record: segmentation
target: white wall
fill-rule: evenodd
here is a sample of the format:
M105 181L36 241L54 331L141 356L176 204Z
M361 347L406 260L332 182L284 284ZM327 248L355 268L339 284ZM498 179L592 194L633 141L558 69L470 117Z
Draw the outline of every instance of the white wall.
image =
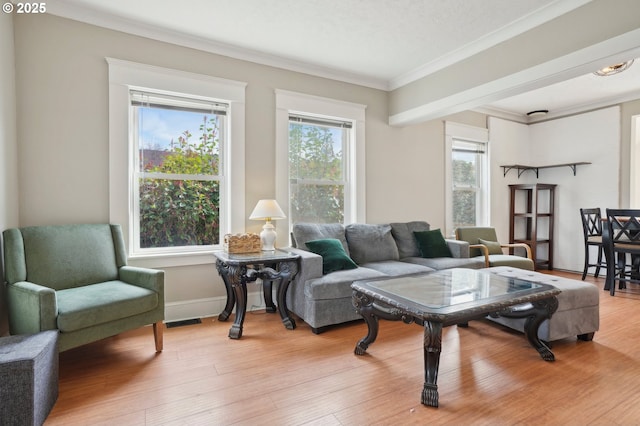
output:
M575 177L569 167L541 169L537 180L533 172L524 172L519 180L514 169L500 184L500 177L492 179L493 189L492 194L498 198L492 204L492 216L500 230L499 237L508 239L508 218L509 200L508 183L539 183L556 184L554 235L554 268L575 271L582 271L584 256L582 233L579 209L600 207L604 215L605 208L619 208L620 168L620 107L612 107L561 119L534 124L529 126L494 118L490 118L490 136L493 155L497 150L500 164L548 165L576 162L592 162L588 165L578 166Z
M562 119L531 125L532 142L538 147L532 154L532 160L541 165L551 161L562 163L577 161L591 162L592 164L578 167L575 178L568 168L548 169L541 173L548 182L558 184L556 191L556 221L554 229L555 245L554 263L556 268L581 271L584 258L582 231L579 208L601 207L603 214L606 208L619 208L620 138L620 107L613 107Z
M640 99L621 104L621 120L620 181L620 208L640 208L640 103ZM631 184L632 179L635 179L636 185Z
M490 187L491 197L490 224L495 227L499 241L509 242L509 200L510 194L508 185L522 183L524 177L518 180L517 171L513 170L504 175L501 165L510 165L527 162L531 144L529 127L523 124L490 117L488 118L489 137L490 173L491 174Z

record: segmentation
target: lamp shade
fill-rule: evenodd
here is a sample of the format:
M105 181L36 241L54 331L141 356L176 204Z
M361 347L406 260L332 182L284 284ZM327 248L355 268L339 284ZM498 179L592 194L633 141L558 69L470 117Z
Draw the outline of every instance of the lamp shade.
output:
M250 216L249 219L254 220L264 220L268 221L287 218L284 213L278 204L275 200L271 200L263 199L258 202Z

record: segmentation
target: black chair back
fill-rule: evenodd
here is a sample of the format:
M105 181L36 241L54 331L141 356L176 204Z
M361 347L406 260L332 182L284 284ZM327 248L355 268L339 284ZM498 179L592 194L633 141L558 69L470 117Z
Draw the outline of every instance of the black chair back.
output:
M603 236L603 240L607 257L607 277L605 288L609 287L611 296L615 295L616 283L621 288L626 288L627 283L640 284L640 209L607 209L607 226ZM629 255L631 262L626 262Z
M634 250L640 250L640 210L636 209L607 209L607 217L610 239L613 244L624 244L616 249L624 249L628 244L628 248Z
M601 208L581 208L580 210L582 221L584 237L585 241L590 237L595 236L602 236L602 225Z
M595 267L594 277L598 278L601 268L606 267L607 263L603 259L604 252L603 237L603 226L600 208L581 208L580 210L583 229L584 244L585 248L583 273L582 280L585 280L589 268ZM591 263L590 256L590 248L597 248L597 259L595 263Z

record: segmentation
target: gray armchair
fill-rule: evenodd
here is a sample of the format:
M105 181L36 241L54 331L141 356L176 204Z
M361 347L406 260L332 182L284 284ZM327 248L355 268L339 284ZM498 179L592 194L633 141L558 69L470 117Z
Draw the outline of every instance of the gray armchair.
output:
M9 229L3 232L5 269L10 334L31 334L46 330L59 330L58 349L62 351L146 325L153 324L156 352L163 350L164 291L164 271L127 266L127 258L120 225L98 224L81 224L76 225L40 226Z

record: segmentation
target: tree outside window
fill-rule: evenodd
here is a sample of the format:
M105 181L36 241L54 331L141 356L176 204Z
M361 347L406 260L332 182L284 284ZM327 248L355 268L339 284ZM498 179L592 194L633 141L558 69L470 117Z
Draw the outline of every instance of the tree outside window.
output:
M320 120L313 119L308 122L303 121L290 121L289 128L289 171L290 217L291 223L307 222L312 223L343 223L345 207L345 179L346 173L345 166L346 162L345 155L349 133L348 129L336 125L312 124Z
M133 103L134 115L137 119L137 142L139 158L135 180L137 200L137 225L140 249L216 245L220 243L220 214L221 144L223 140L224 115L178 105L170 99L166 99L167 104L148 102L139 106Z
M465 141L454 140L452 152L452 173L453 193L452 202L453 224L454 228L468 226L482 226L484 221L483 206L485 204L483 183L485 179L483 174L486 155L484 148L484 144Z

